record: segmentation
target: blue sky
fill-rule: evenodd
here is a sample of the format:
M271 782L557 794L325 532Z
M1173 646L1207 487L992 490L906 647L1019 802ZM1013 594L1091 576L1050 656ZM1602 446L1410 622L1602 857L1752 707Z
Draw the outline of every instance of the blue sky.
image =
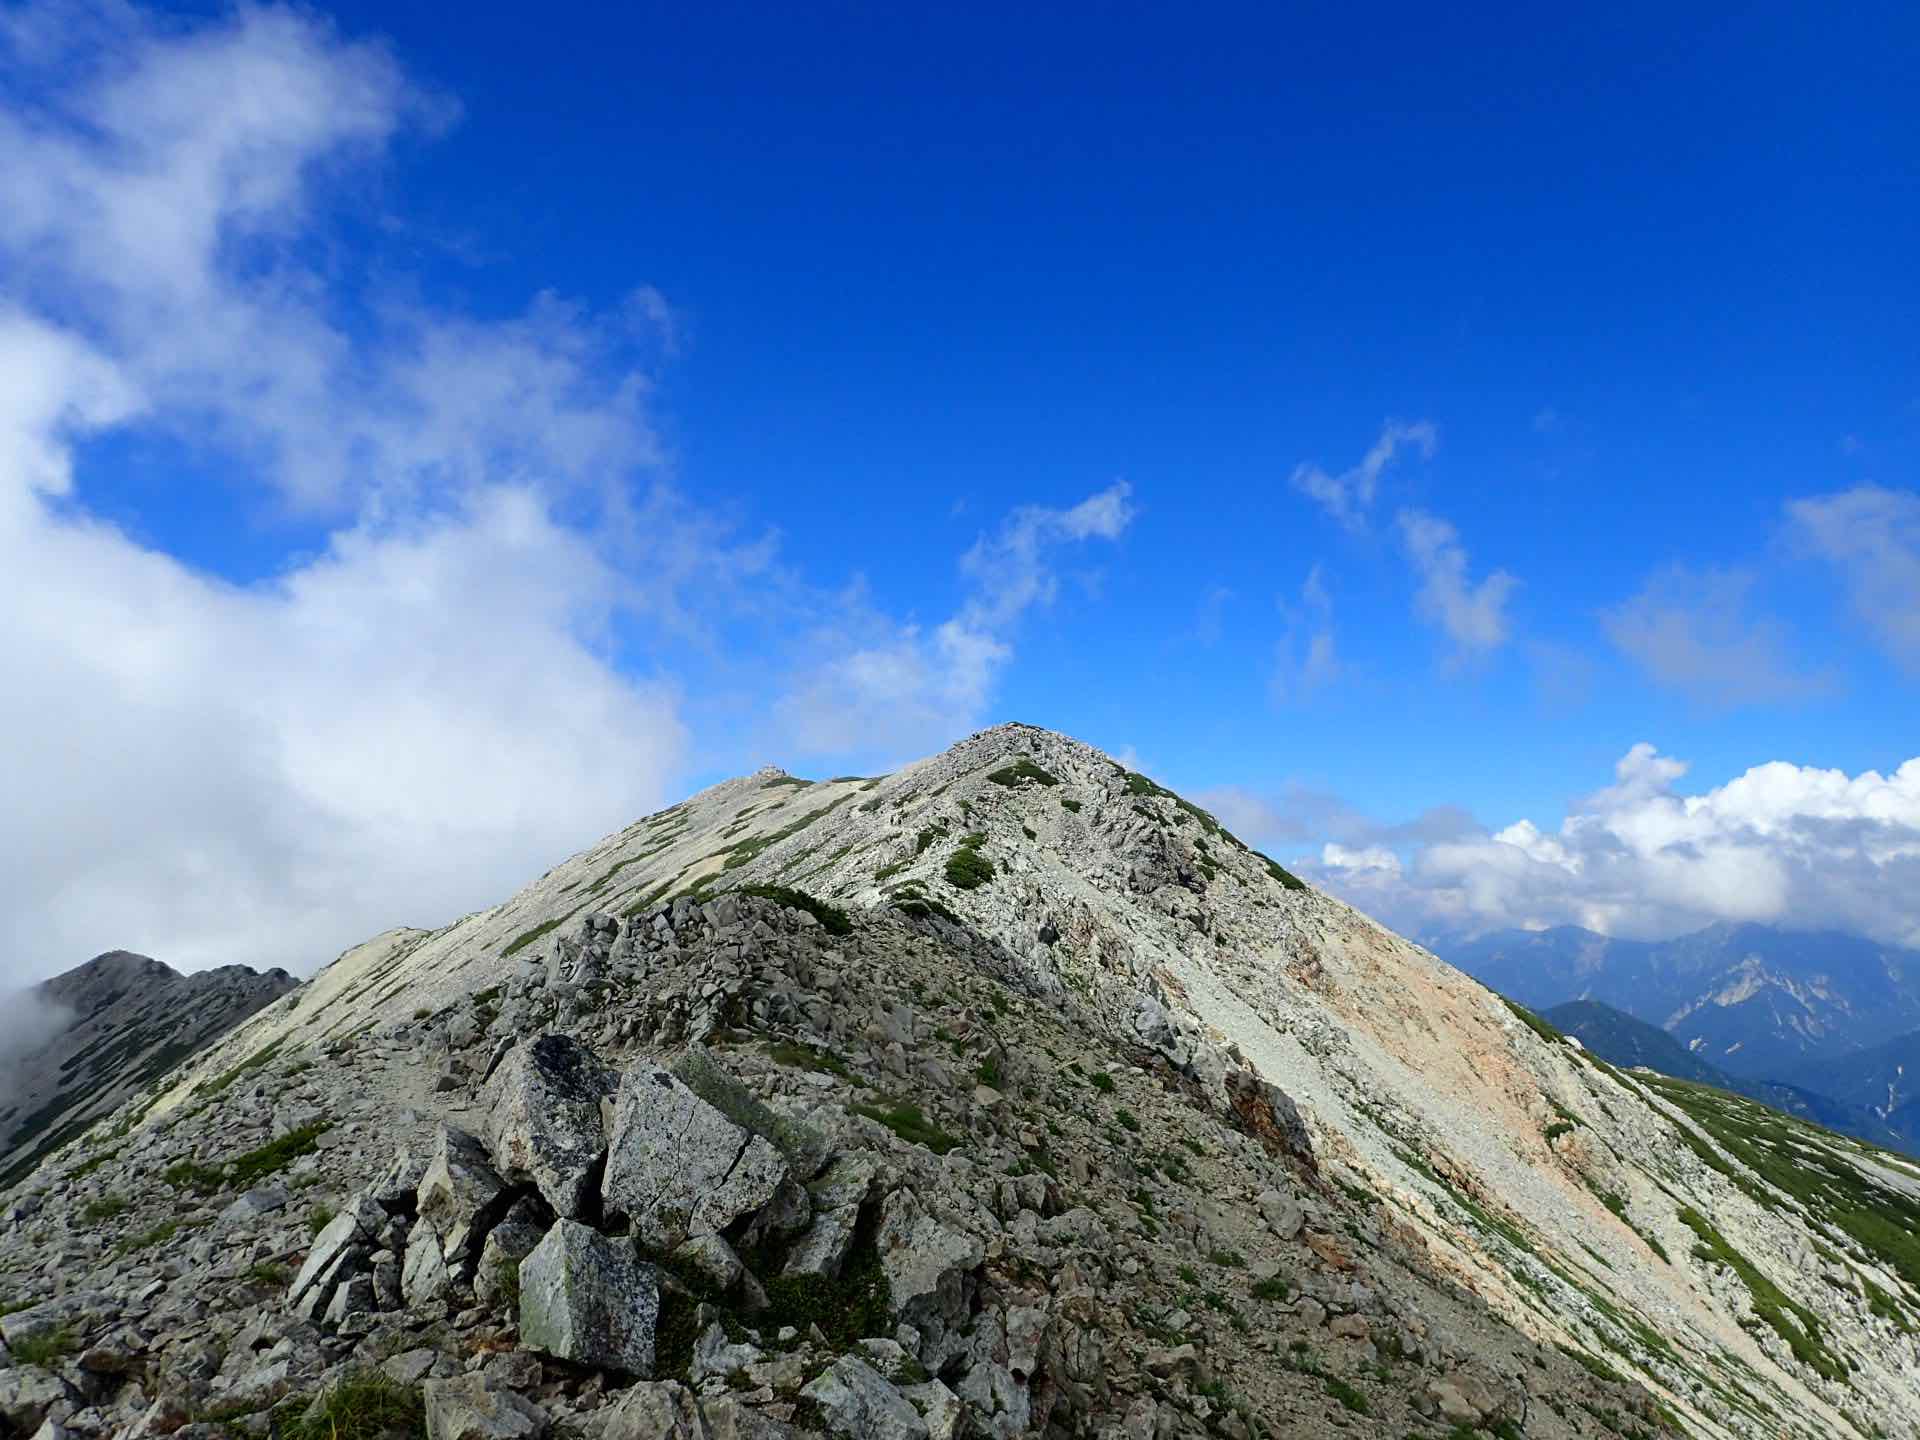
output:
M25 198L0 220L0 357L16 380L0 414L11 601L0 600L0 650L19 682L0 713L29 778L8 836L11 969L46 974L113 944L190 965L257 956L308 968L368 932L483 905L632 814L760 762L826 774L897 764L1005 717L1057 727L1133 759L1339 891L1417 934L1572 921L1635 934L1751 917L1920 939L1920 766L1909 772L1920 667L1920 388L1912 7L1615 7L1583 17L1503 9L647 7L621 12L407 6L167 11L37 4L0 10L0 159Z

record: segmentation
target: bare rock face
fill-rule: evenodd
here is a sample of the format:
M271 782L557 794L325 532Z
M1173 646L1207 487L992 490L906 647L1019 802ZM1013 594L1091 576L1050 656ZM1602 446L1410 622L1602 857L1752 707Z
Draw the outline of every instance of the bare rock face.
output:
M485 1233L484 1214L508 1188L488 1160L486 1148L475 1136L443 1124L439 1129L434 1149L417 1191L418 1216L439 1236L445 1258L452 1264L462 1264L475 1256Z
M547 1434L552 1425L546 1413L537 1405L511 1390L491 1388L483 1376L475 1373L442 1380L429 1380L422 1386L428 1440L535 1440Z
M654 1266L641 1262L630 1243L604 1236L587 1226L562 1218L520 1266L520 1333L523 1346L562 1359L644 1377L651 1375L655 1357L655 1333L660 1307L660 1280Z
M928 1426L913 1404L873 1367L851 1356L840 1360L801 1392L819 1406L832 1432L856 1440L928 1440Z
M898 1190L883 1203L877 1244L895 1308L901 1319L925 1336L922 1359L939 1352L948 1333L963 1325L970 1311L972 1273L986 1258L982 1240L929 1214L912 1191Z
M605 1148L601 1102L614 1094L618 1083L615 1073L582 1044L564 1035L548 1034L511 1050L488 1083L486 1139L495 1165L507 1179L531 1181L559 1216L578 1219L591 1200L593 1176Z
M789 1178L789 1166L774 1145L738 1126L666 1070L645 1066L629 1071L620 1084L603 1187L605 1212L628 1217L648 1248L670 1251L691 1235L720 1234L745 1217L755 1216L776 1198Z

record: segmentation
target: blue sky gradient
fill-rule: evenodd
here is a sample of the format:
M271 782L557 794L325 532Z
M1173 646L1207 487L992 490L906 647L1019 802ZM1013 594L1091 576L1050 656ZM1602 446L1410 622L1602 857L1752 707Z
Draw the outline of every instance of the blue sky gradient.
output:
M0 714L49 780L12 844L25 858L42 823L72 827L9 938L19 971L63 969L74 947L146 943L193 964L249 953L241 923L280 925L293 964L380 927L482 902L640 808L766 761L828 774L894 765L1002 718L1036 721L1128 756L1320 879L1419 934L1568 920L1648 934L1731 917L1819 921L1914 940L1920 902L1887 900L1920 865L1920 769L1906 779L1920 671L1920 370L1914 345L1920 222L1912 6L1617 6L1582 16L1499 8L635 7L622 11L400 5L150 12L39 3L0 11L0 157L37 198L0 223L0 310L46 395L0 410L0 487L14 490L14 546L90 546L0 619L22 690ZM265 759L203 822L195 873L270 853L237 905L189 907L91 867L113 819L59 800L79 700L125 713L130 736L200 735L241 709ZM1711 834L1635 827L1770 761L1794 771ZM129 751L126 802L161 819L205 777L155 760L163 739L97 739ZM394 714L309 749L320 674L393 700ZM408 781L451 726L495 772L478 791ZM1606 852L1554 858L1497 838L1523 817L1552 834L1571 812ZM1623 799L1594 800L1640 742L1690 765ZM136 677L97 633L144 613L160 638ZM500 636L465 669L443 620L465 613ZM331 844L250 828L311 803ZM464 885L420 880L456 843L485 858ZM528 738L556 710L587 728L561 751ZM364 767L386 778L364 803L328 780ZM70 461L71 484L33 478L50 451ZM170 575L162 606L129 576Z

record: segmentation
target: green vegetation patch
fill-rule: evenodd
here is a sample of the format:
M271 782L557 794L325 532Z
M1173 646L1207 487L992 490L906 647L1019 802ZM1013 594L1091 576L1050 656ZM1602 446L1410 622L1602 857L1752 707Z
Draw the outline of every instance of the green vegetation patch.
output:
M257 1051L226 1072L195 1087L194 1095L209 1100L223 1093L241 1078L262 1068L273 1060L285 1043L284 1039L277 1040Z
M990 782L1009 788L1018 788L1035 785L1043 787L1052 787L1060 784L1059 779L1028 758L1023 757L1014 764L992 772L986 777Z
M515 937L502 951L503 957L512 956L534 943L558 927L563 921L563 917L547 921L528 930Z
M97 1222L114 1219L125 1213L130 1207L130 1202L120 1196L108 1195L89 1201L82 1209L83 1218L89 1222Z
M10 1344L9 1349L14 1363L50 1368L77 1353L80 1347L77 1339L69 1328L62 1327L44 1335L21 1339Z
M1825 1347L1816 1315L1789 1297L1729 1243L1704 1217L1690 1207L1681 1207L1677 1217L1694 1232L1699 1242L1694 1251L1695 1257L1729 1268L1749 1290L1757 1314L1785 1341L1796 1358L1828 1380L1844 1380L1848 1370L1844 1362Z
M985 834L977 833L966 836L946 864L944 873L948 883L958 889L971 890L987 883L996 872L992 861L979 853L979 847L986 839Z
M942 1157L963 1143L928 1119L918 1107L901 1101L892 1105L856 1104L850 1107L853 1112L874 1120L883 1125L904 1141L921 1146Z
M825 805L806 813L790 824L766 835L746 840L726 851L717 852L725 856L724 868L730 870L746 865L770 847L796 835L829 814L849 797L843 794ZM808 784L813 782L790 781L768 782Z
M282 1440L423 1440L426 1434L424 1398L418 1388L403 1386L380 1371L365 1370L343 1377L313 1402L303 1397L285 1402L273 1412L273 1427Z
M840 936L851 934L853 926L847 911L823 901L803 891L778 885L756 884L738 888L736 893L768 900L786 907L803 911L815 918L830 935Z
M306 1125L237 1157L233 1160L231 1182L235 1187L243 1190L284 1169L296 1160L317 1150L317 1138L330 1127L329 1122L321 1121Z
M1255 856L1264 866L1270 877L1279 883L1286 889L1292 891L1305 891L1309 889L1306 883L1263 853L1254 852Z

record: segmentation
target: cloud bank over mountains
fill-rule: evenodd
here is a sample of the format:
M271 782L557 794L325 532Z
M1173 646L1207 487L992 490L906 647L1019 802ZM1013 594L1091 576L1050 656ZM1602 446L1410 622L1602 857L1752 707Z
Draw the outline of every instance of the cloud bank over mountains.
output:
M1569 924L1624 937L1665 937L1719 921L1760 921L1798 929L1840 929L1907 946L1920 945L1920 757L1887 774L1845 772L1774 762L1753 767L1725 784L1696 794L1680 788L1689 767L1641 742L1616 763L1613 783L1579 800L1555 829L1522 818L1491 832L1458 811L1437 811L1403 826L1376 825L1327 797L1298 792L1267 799L1236 790L1209 797L1223 819L1277 844L1332 832L1306 869L1335 893L1410 933L1438 936Z

